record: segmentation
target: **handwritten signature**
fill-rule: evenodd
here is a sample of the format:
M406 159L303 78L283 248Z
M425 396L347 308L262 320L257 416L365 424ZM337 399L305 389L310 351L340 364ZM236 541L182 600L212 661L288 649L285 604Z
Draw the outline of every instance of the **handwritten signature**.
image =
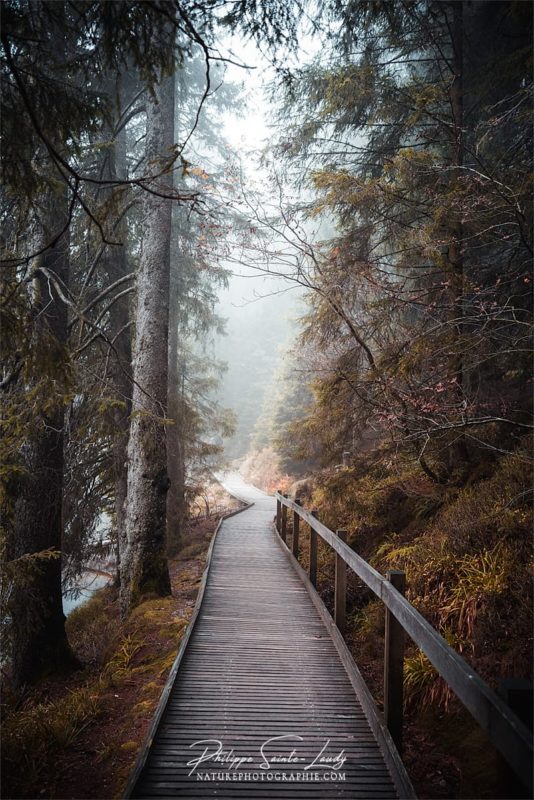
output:
M329 753L330 739L326 740L318 752L311 757L299 755L295 747L288 753L278 750L278 743L292 741L303 742L304 738L296 734L290 733L271 737L264 741L258 752L260 758L259 769L270 770L273 765L288 764L297 764L302 771L326 769L331 770L338 770L343 767L347 759L344 749L336 753ZM233 748L225 749L222 741L217 739L202 739L191 744L190 749L204 746L203 750L186 763L191 769L188 775L193 775L200 765L210 762L226 766L230 770L238 770L245 765L254 763L254 756L245 756L237 755Z

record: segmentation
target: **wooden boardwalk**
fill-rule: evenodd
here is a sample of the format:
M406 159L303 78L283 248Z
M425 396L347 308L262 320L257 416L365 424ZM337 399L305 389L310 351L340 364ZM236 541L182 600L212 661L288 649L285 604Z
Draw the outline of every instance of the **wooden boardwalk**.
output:
M254 506L224 521L217 535L200 612L141 769L140 764L129 796L137 798L312 798L393 798L412 795L402 788L410 785L399 771L383 743L379 745L331 637L302 582L284 554L271 525L275 511L275 500L233 478L229 487Z

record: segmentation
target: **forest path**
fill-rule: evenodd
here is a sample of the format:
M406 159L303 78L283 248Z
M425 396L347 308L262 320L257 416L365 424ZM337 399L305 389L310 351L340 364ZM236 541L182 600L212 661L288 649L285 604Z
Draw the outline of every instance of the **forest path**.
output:
M143 767L130 795L137 798L177 797L274 798L392 798L399 797L381 749L374 736L332 640L305 587L281 549L272 527L276 500L243 482L239 476L231 475L224 482L227 489L255 505L223 521L214 544L203 601Z

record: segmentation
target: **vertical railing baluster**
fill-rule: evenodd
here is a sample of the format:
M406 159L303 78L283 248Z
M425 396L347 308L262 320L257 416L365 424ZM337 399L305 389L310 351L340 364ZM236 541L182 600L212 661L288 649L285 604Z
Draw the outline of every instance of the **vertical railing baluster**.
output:
M318 540L316 531L310 527L310 538L309 561L309 577L312 584L316 589L317 586L317 560ZM312 509L311 514L313 517L318 518L318 513L316 509Z
M294 556L298 561L299 555L299 539L300 519L299 515L297 511L293 511L293 530L292 551ZM300 506L300 501L295 500L296 504Z
M343 557L336 552L335 557L335 623L343 636L346 629L346 599L347 577L347 567ZM336 534L341 541L346 542L348 533L344 530L337 530Z
M384 681L384 714L386 725L399 752L402 748L403 694L404 629L391 612L386 607L385 626ZM404 596L405 590L405 572L396 570L387 572L387 578L397 591Z
M277 495L276 520L276 525L277 531L280 535L281 531L281 502L278 496ZM281 494L280 490L278 490L278 494Z
M287 506L282 503L281 514L281 537L285 544L287 538ZM287 498L286 494L281 495Z
M531 732L533 728L533 687L530 681L523 679L508 678L499 680L497 687L497 693L502 699L527 727ZM497 764L497 785L500 797L509 797L515 800L532 798L532 794L527 787L502 756L498 753Z

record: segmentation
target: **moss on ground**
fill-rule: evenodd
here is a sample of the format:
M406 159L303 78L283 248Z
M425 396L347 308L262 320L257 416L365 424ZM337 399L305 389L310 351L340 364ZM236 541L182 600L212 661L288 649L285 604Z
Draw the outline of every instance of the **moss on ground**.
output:
M47 797L54 798L110 798L122 796L128 778L147 732L169 671L173 664L193 607L204 566L205 557L217 519L196 528L190 550L171 562L174 595L170 597L150 597L135 608L128 619L121 625L117 591L111 587L101 590L68 616L66 626L72 649L85 665L85 669L65 678L44 682L17 696L4 694L3 725L3 796L11 798Z
M463 486L435 486L411 464L397 466L394 471L374 454L347 469L321 472L313 477L313 490L305 506L317 509L320 518L330 529L347 529L351 546L383 574L390 569L406 570L409 599L493 688L501 677L531 678L532 585L531 580L532 472L528 441L509 456L475 465ZM483 734L463 710L425 656L409 643L405 665L405 690L408 727L419 743L405 754L420 797L498 797L500 790L496 783L496 756ZM384 610L371 591L349 573L347 610L348 618L347 640L379 706L382 700ZM329 547L319 547L318 588L328 608L333 609L334 557ZM301 563L306 566L309 558L306 529L301 533ZM426 757L430 764L441 758L446 772L436 769L419 770ZM435 711L432 721L424 712L430 705Z

